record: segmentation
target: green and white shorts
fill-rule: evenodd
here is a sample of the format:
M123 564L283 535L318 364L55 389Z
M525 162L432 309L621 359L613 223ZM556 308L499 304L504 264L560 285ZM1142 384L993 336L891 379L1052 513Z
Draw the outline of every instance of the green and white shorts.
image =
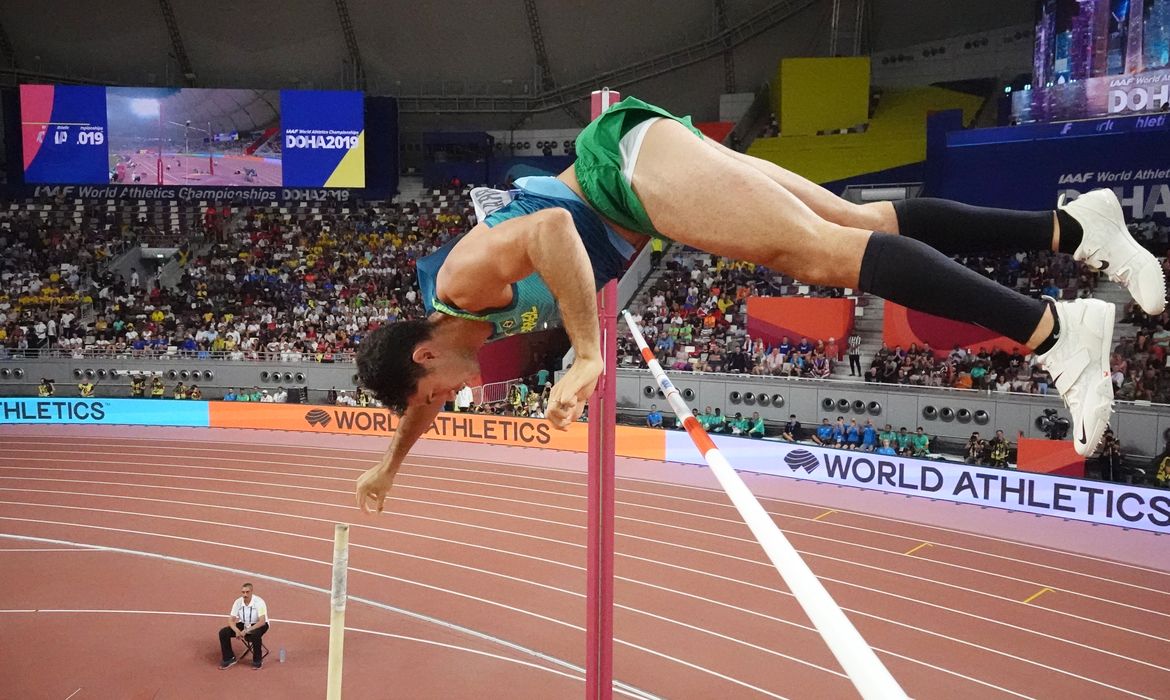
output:
M657 106L629 97L610 108L583 130L576 140L575 173L587 200L601 215L623 227L641 234L661 238L667 238L655 229L642 204L632 188L632 176L645 135L651 125L659 119L669 119L679 122L701 138L701 133L694 127L690 117L678 117Z

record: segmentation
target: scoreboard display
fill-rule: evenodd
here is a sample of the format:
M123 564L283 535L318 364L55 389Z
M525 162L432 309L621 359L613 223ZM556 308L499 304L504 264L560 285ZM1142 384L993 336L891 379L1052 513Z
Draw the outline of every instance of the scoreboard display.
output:
M20 87L24 180L30 184L136 184L264 187L361 188L365 186L364 99L362 92L280 90L276 100L260 97L270 116L244 130L238 123L253 120L252 113L239 106L259 102L256 90L126 88L28 84Z
M82 86L22 85L20 89L23 159L26 182L40 184L104 184L108 182L106 103L105 87Z

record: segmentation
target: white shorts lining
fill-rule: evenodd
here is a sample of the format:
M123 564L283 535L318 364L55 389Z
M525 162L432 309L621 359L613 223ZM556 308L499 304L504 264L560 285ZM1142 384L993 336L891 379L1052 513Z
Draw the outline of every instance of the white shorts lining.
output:
M627 185L632 185L632 178L642 144L649 127L664 117L652 117L634 126L619 140L619 150L622 160L622 175Z

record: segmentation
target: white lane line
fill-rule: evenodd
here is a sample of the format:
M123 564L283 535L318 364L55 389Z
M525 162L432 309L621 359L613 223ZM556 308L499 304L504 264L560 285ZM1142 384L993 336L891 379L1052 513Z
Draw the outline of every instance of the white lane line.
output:
M243 513L255 513L253 508L242 508L198 501L181 501L174 499L153 499L149 497L118 494L107 494L77 490L63 490L32 488L14 488L0 485L0 492L71 495L82 496L86 499L112 499L130 501L144 501L148 503L167 503L171 505L228 510L238 510ZM472 549L481 549L491 553L509 555L533 561L585 571L584 567L507 549L503 549L483 544L418 533L414 531L374 526L368 523L361 523L356 526L395 536L417 537L423 540L453 544ZM518 537L527 537L542 543L561 544L573 549L584 549L586 545L575 542L565 542L514 531L471 524L453 520L444 520L439 517L428 517L395 513L393 517L402 517L439 523L447 527L465 527L500 535L510 535ZM291 513L273 512L265 514L329 524L337 523L336 519ZM293 499L275 499L280 501L300 503L304 505L351 510L350 506L339 506L334 503L326 503ZM231 492L213 492L220 495L244 495ZM141 488L144 486L127 483L129 487ZM197 493L214 493L199 489ZM90 483L84 480L75 483ZM271 499L275 496L262 496ZM90 551L86 550L67 550L72 551Z
M491 606L502 608L514 613L539 619L548 623L581 632L585 631L585 627L516 607L504 603L414 580L351 566L348 571L365 574L446 594ZM56 521L41 519L0 516L0 520L72 527L153 537L251 552L255 554L256 550L252 547L224 542L151 531L136 530L128 528L118 528L66 521ZM278 551L266 550L260 554L281 558L286 558L305 563L331 567L331 562ZM317 539L306 536L299 536L311 539Z
M79 693L82 689L81 687L78 687L75 691L65 698L65 700L70 700Z
M87 553L97 551L92 549L72 548L0 548L0 552L16 553L31 552L39 553L44 552L65 552L76 553L83 552Z
M824 559L846 565L869 569L892 575L915 580L975 595L1011 602L1019 602L1012 598L935 579L911 574L898 569L891 569L802 549L802 555ZM724 557L770 569L770 565L763 561L637 535L618 532L619 536L628 537L666 546L681 547L716 556ZM1054 614L1115 628L1161 641L1170 641L1169 639L1053 608L1042 609ZM693 534L700 534L750 544L751 540L738 537L650 521L646 521L618 516L618 520L631 520L638 523L683 530ZM1170 618L1170 613L1161 612L1150 608L1113 601L1101 601L1098 597L1061 588L1060 592L1137 611L1145 615L1152 614ZM796 537L802 536L835 544L843 544L888 555L897 554L891 551L855 543L844 542L826 537L801 533L793 531L789 533ZM945 562L934 562L946 566L1006 579L1012 582L1040 586L1044 584Z
M800 550L802 555L830 561L840 564L878 571L882 573L934 584L973 595L987 597L1012 604L1019 603L1016 599L958 585L914 575L900 571L862 563L851 559L845 559L815 552ZM766 562L708 549L618 532L618 536L634 539L668 547L680 548L744 563L766 570L772 569ZM1044 612L1104 626L1163 642L1170 642L1170 639L1130 628L1052 608L1035 608ZM822 579L849 585L857 585L850 582L821 576ZM1161 615L1166 614L1134 607L1134 609ZM979 618L1002 625L994 618ZM728 539L742 541L741 538L727 536ZM1058 589L1063 593L1065 589Z
M586 594L498 572L456 563L373 546L350 543L351 549L364 549L450 567L502 579L523 585L529 585L583 600ZM616 607L738 644L837 676L846 677L841 672L795 657L708 629L632 607L618 604ZM112 514L155 518L215 526L235 528L234 524L215 521L139 512L64 505L6 501L0 501L0 505L16 505L39 506L57 509L69 509ZM251 530L327 543L332 540L328 538L252 526ZM248 511L242 508L230 508L230 510ZM583 567L571 566L582 571Z
M146 551L23 535L0 533L0 538L56 544L98 548L108 551L145 557L262 579L326 595L331 594L328 589L259 572ZM349 595L348 601L361 603L479 639L569 670L583 677L585 669L572 663L510 641L451 622L370 599ZM630 697L656 697L627 684L614 680L614 687ZM543 668L551 672L555 670L533 664L533 668ZM113 528L98 528L93 529L116 530ZM42 611L19 611L24 612L46 612ZM223 617L219 614L211 617Z

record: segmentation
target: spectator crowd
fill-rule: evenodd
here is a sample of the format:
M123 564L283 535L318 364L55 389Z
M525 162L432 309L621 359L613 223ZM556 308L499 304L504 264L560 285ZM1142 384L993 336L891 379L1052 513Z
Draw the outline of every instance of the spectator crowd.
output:
M766 345L762 339L751 339L746 332L746 299L751 296L774 296L795 282L765 267L677 247L665 264L660 278L634 307L632 316L659 360L668 370L827 378L840 358L845 339L784 338L774 346ZM619 362L625 366L638 366L642 358L626 330L619 339ZM842 290L813 287L807 293L822 296L840 296Z
M414 269L415 262L467 228L472 211L461 204L446 204L446 196L439 202L368 205L323 203L310 210L303 208L243 207L203 220L213 234L205 244L179 247L174 257L179 270L169 282L136 266L125 276L106 269L111 258L135 240L133 228L105 225L97 212L83 221L36 217L25 211L0 213L0 283L0 348L18 351L54 348L66 351L95 350L143 356L171 351L193 355L216 353L235 359L328 360L353 352L365 333L383 320L419 318L423 312Z

